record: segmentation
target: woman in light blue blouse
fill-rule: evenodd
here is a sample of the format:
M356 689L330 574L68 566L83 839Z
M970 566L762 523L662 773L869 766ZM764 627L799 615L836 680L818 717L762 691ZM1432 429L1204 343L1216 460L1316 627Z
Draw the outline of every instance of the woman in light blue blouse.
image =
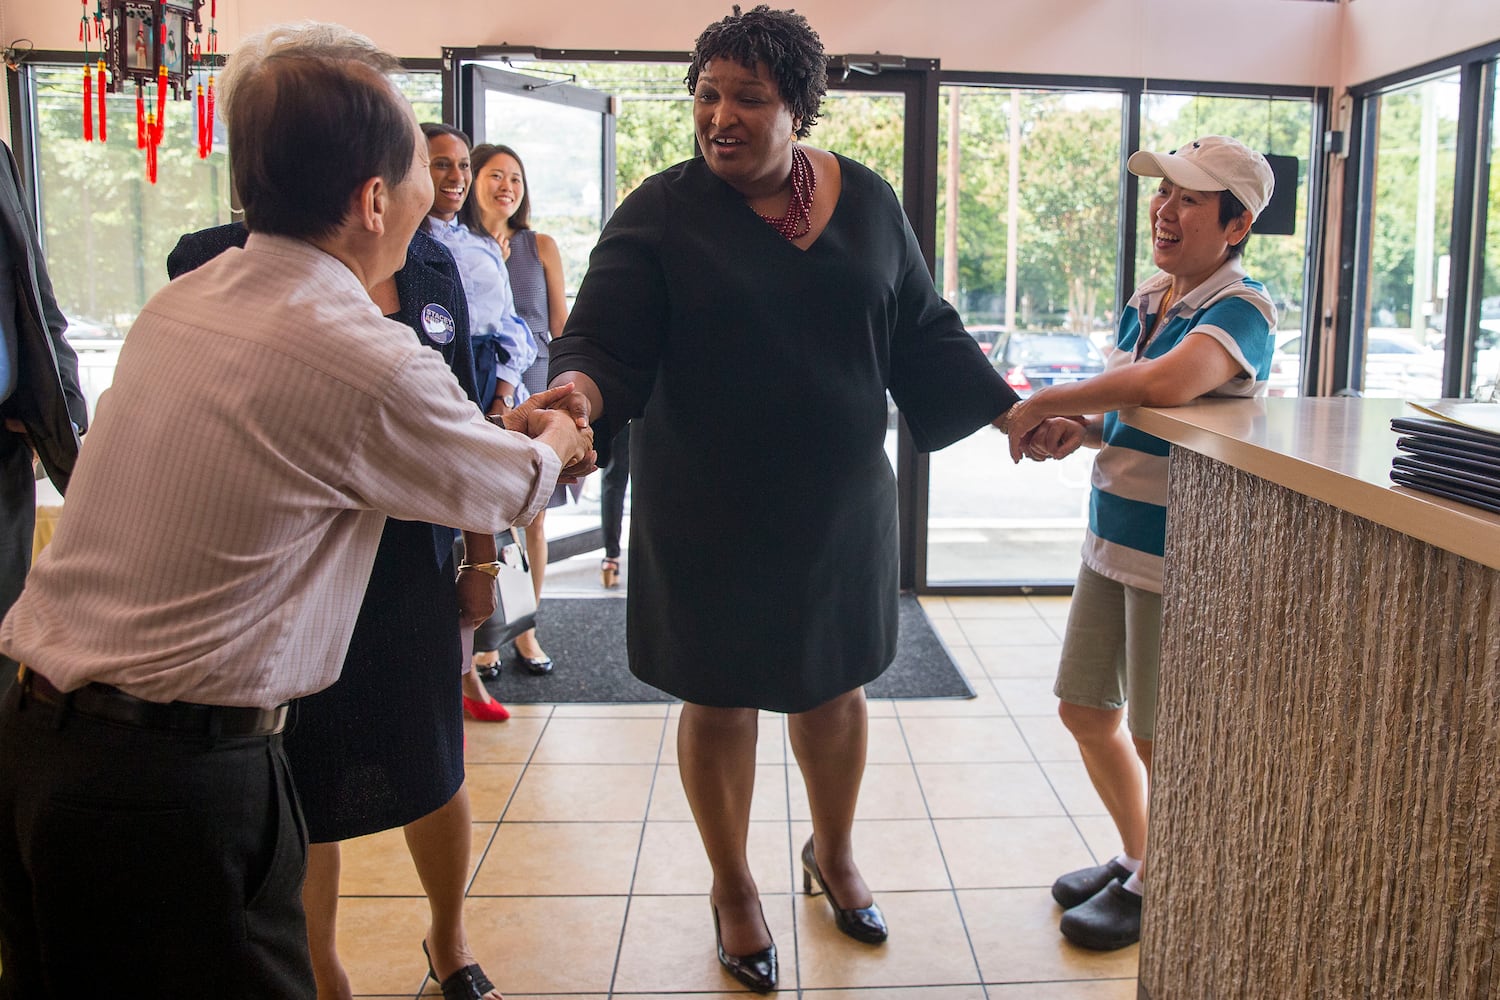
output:
M530 227L531 202L524 167L516 151L505 145L481 144L471 151L473 190L459 216L472 232L489 234L503 250L517 310L537 339L538 351L535 361L521 376L529 394L546 389L550 341L564 331L568 310L561 256L555 239ZM548 555L544 509L526 529L526 546L536 598L540 602ZM542 649L534 627L515 636L515 647L520 663L532 674L545 674L552 670L553 661ZM548 509L566 504L569 490L576 499L579 486L559 484L549 502Z
M524 320L518 315L501 246L486 234L472 232L458 217L471 187L470 147L467 135L451 126L425 122L421 127L428 140L430 165L434 184L434 200L426 224L428 233L447 247L457 263L468 301L477 384L482 408L491 416L507 413L529 396L521 376L537 359L537 341ZM464 708L472 716L483 721L502 721L509 715L485 690L478 674L498 674L498 653L476 638L475 670L465 674Z

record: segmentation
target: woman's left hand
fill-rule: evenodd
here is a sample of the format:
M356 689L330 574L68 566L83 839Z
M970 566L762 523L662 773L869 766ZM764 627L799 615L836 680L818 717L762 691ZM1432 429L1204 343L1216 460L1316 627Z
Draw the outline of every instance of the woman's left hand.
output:
M461 621L476 628L489 619L498 606L498 586L495 578L484 572L470 570L457 574L457 591Z
M563 408L558 405L573 393L573 383L567 383L532 395L517 407L498 413L492 413L486 416L491 422L515 432L526 433L530 414L540 409ZM579 428L587 426L587 420L579 422Z

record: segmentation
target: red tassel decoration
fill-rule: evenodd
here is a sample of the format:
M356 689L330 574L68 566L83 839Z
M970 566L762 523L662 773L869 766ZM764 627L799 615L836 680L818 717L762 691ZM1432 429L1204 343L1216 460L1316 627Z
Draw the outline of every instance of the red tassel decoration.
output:
M147 171L149 182L154 185L157 181L157 144L153 141L149 141L146 148ZM147 131L154 135L157 127L153 116L147 115Z
M203 86L200 82L197 86L196 98L197 102L197 127L198 153L201 159L206 159L208 154L206 147L206 98Z
M137 148L141 149L146 147L146 135L145 126L146 118L143 86L137 81L136 105L137 119Z
M208 81L206 102L205 157L213 151L213 135L215 112L214 79L211 74Z
M167 69L164 64L159 64L158 81L158 94L156 122L154 134L157 143L160 142L164 130L165 114L168 86ZM165 25L162 32L165 34Z
M85 66L83 72L83 102L82 135L84 141L93 141L92 119L93 101L91 89L92 81L92 74L89 67Z
M106 95L106 73L104 60L100 59L97 64L98 123L98 138L100 142L105 142L107 138Z

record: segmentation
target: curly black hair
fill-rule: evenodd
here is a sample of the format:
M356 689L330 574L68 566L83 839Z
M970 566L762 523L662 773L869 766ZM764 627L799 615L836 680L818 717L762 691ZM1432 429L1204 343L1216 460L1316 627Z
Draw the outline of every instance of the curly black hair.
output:
M783 11L761 4L744 13L736 3L732 14L706 28L695 42L691 63L685 80L689 93L694 93L703 66L711 59L723 57L734 59L747 69L763 64L776 83L781 97L799 124L795 136L805 140L816 121L826 89L827 60L820 38L803 16L790 9Z

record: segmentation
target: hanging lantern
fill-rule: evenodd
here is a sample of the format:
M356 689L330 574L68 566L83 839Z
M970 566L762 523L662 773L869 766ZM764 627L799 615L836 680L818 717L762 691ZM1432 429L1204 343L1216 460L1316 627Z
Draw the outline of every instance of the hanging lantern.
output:
M106 141L105 93L122 93L133 83L136 95L136 145L145 151L148 178L155 184L157 174L158 148L163 140L168 98L191 101L198 97L197 148L202 158L212 150L213 72L217 62L216 0L212 2L207 53L203 43L204 32L200 12L207 0L96 0L92 20L88 12L89 0L82 0L84 11L79 34L88 58L91 42L97 42L101 50L92 89L87 65L84 74L84 139L91 139L90 89L98 90L98 139ZM207 94L202 80L193 79L200 75L207 77Z

